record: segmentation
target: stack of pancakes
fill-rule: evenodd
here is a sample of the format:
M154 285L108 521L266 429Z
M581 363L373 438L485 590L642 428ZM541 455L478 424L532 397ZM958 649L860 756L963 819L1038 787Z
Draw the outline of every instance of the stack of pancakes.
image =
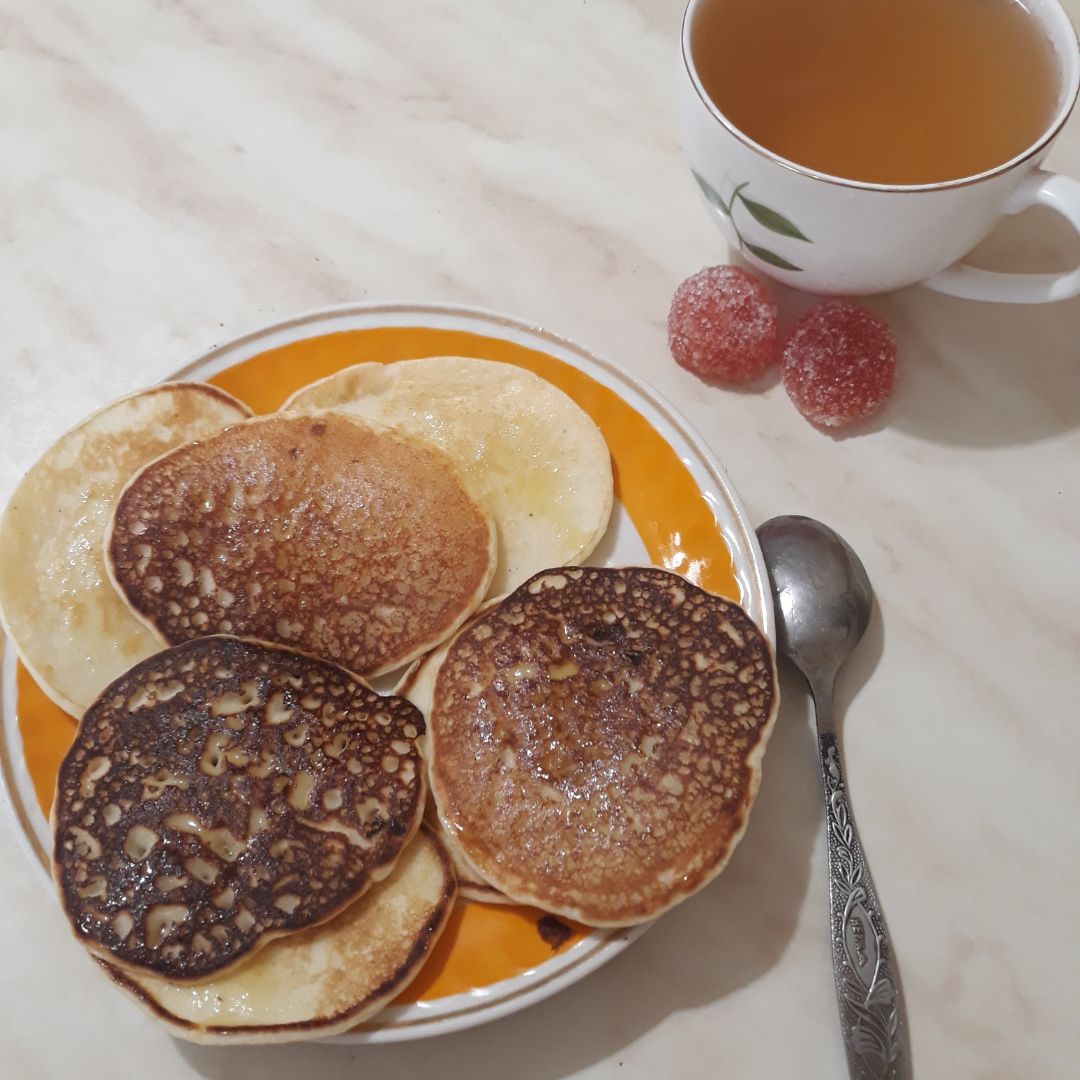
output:
M612 505L612 466L601 434L587 415L555 387L515 366L453 357L357 366L301 390L274 416L253 418L243 404L203 384L168 384L112 404L60 439L22 481L0 523L0 603L5 627L45 692L81 721L60 771L52 815L56 888L76 936L115 979L181 1036L210 1042L282 1041L347 1030L391 1001L423 966L458 897L531 905L599 927L649 921L718 874L745 828L778 698L770 645L741 608L663 569L581 567L605 532ZM384 675L396 688L380 695L367 681Z

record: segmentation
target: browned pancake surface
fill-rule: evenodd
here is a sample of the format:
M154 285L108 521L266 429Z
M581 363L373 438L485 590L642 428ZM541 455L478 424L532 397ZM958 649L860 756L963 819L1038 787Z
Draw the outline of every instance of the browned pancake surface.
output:
M594 925L622 925L649 919L696 890L718 873L743 830L759 777L759 762L777 703L773 657L767 641L738 605L701 590L677 575L652 568L609 569L567 568L537 575L462 631L451 644L436 676L428 727L428 755L432 792L446 829L486 881L512 897Z
M450 634L482 599L494 569L495 549L491 520L467 494L452 464L437 452L339 415L272 417L241 424L167 454L138 473L121 496L108 543L112 576L134 609L171 644L212 633L239 634L277 642L339 662L362 674L378 674L415 658Z
M422 714L404 699L378 696L345 669L277 647L233 638L209 637L158 653L112 684L86 713L60 771L54 811L54 872L64 908L83 942L115 963L181 981L217 974L273 937L327 920L387 872L421 821L424 781L416 740L423 730Z

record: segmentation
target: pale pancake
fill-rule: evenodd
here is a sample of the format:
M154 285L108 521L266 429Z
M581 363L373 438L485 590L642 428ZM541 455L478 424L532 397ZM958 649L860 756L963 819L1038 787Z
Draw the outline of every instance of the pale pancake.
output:
M47 695L69 713L78 717L110 681L161 647L157 639L130 611L109 582L103 558L104 535L120 492L134 472L169 449L247 418L251 412L240 402L214 387L196 383L163 384L111 403L60 438L21 479L0 521L0 612L5 630L14 642L23 661Z
M327 924L280 939L228 975L194 985L178 985L145 975L128 975L106 964L111 976L165 1023L173 1034L191 1041L232 1045L293 1041L338 1034L371 1017L394 999L420 971L445 926L453 907L456 890L453 871L446 853L431 831L424 827L402 855L391 875Z
M676 574L653 568L568 568L539 574L468 626L450 643L426 693L431 694L425 750L432 795L445 830L481 878L516 900L595 926L627 925L651 919L699 889L719 873L744 830L760 780L760 765L778 701L773 654L767 640L738 605L699 589ZM412 693L421 700L424 679L416 679Z
M494 887L481 880L475 873L470 872L467 868L463 871L460 863L455 858L454 863L454 871L458 874L459 888L459 894L463 900L469 900L475 902L508 905L517 905L518 902L511 899ZM445 831L440 828L439 833L440 839L445 842L446 836Z
M506 593L542 568L585 560L605 533L612 506L613 488L609 450L596 424L571 398L542 378L516 365L462 357L435 357L385 364L367 363L348 368L297 391L283 406L283 411L311 411L328 408L387 425L432 443L453 459L464 475L470 492L488 507L495 518L499 536L499 564L489 595Z
M53 871L64 909L82 943L119 966L182 981L203 979L225 971L276 937L327 921L388 873L420 823L424 804L424 772L416 741L423 730L423 715L403 698L379 696L344 668L263 642L208 636L157 654L111 685L85 714L59 773L53 812Z
M107 539L110 574L135 611L170 644L213 633L238 634L276 642L341 663L365 676L375 676L413 660L454 632L483 599L495 567L495 532L490 516L467 494L457 471L444 454L385 429L375 429L346 416L329 413L316 417L280 416L256 419L168 453L138 472L121 495Z

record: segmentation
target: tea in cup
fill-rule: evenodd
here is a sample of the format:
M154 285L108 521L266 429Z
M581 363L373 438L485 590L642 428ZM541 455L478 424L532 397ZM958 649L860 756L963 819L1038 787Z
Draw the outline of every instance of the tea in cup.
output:
M922 0L816 0L691 0L683 22L682 115L686 157L711 211L732 244L762 270L795 287L832 295L882 292L918 282L958 296L1019 302L1042 302L1080 294L1080 271L1035 275L993 273L954 263L991 231L1001 216L1040 203L1053 207L1080 230L1080 183L1038 168L1071 111L1080 83L1080 51L1069 20L1055 0Z

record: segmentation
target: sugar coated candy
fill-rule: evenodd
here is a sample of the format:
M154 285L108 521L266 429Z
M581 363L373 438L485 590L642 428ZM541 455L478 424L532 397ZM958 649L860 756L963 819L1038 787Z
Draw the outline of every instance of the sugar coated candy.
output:
M668 317L669 346L675 362L698 375L731 383L745 383L758 378L777 358L777 307L763 283L741 268L733 266L706 267L681 283L675 293Z
M801 414L814 424L830 428L850 425L871 415L883 406L893 389L897 352L896 343L887 324L874 313L846 301L829 300L807 311L794 325L783 348L783 385Z

